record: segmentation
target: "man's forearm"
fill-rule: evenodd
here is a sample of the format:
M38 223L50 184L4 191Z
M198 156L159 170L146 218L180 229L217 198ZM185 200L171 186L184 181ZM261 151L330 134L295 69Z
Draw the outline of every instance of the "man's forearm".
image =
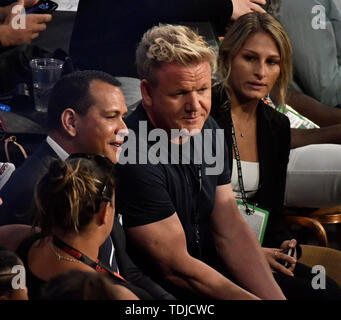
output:
M240 227L236 226L228 238L219 236L215 238L218 252L225 263L242 286L262 299L280 300L285 298L280 288L273 277L272 272L268 263L265 258L260 246L258 240L253 232L244 222Z
M180 220L175 212L173 215L157 222L141 226L128 228L127 230L131 243L140 244L138 250L142 250L146 252L150 258L150 263L157 264L157 268L164 279L179 287L193 292L197 295L205 298L218 299L257 299L257 297L236 285L214 269L203 262L191 256L187 251L186 238Z
M332 106L327 105L322 103L315 99L303 93L296 91L290 88L287 95L286 103L294 108L298 112L309 119L317 124L321 127L329 126L341 123L341 110Z
M166 275L166 279L175 285L191 291L200 296L204 297L204 298L232 300L254 300L260 299L253 294L240 287L206 264L192 257L188 256L188 258L181 261L171 272Z
M335 125L318 129L291 129L291 147L292 149L304 146L311 144L321 144L326 143L337 144L341 144L341 124L337 124L339 125Z
M298 112L302 115L306 117L317 124L321 127L331 126L332 125L341 124L341 109L331 106L324 104L309 96L303 93L297 91L289 87L285 101L288 105L292 107ZM279 95L279 91L278 86L274 86L271 92L271 97L275 104L278 104Z

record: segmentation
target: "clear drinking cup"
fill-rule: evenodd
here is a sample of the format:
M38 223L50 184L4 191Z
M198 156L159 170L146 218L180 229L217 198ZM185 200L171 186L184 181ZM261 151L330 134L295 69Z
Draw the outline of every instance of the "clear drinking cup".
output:
M51 58L39 58L30 60L30 66L32 70L33 87L35 110L39 112L47 112L49 95L51 90L56 82L60 79L64 62L60 60Z

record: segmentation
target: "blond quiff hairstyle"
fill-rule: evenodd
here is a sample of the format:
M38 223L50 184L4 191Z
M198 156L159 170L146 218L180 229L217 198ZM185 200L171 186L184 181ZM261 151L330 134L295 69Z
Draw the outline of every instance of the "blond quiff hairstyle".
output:
M206 60L210 64L212 72L215 70L216 64L216 53L201 36L186 26L174 25L159 25L148 30L143 36L138 46L136 54L136 61L138 74L141 80L146 78L152 85L157 85L156 76L157 70L161 67L163 63L177 63L186 66L200 63Z

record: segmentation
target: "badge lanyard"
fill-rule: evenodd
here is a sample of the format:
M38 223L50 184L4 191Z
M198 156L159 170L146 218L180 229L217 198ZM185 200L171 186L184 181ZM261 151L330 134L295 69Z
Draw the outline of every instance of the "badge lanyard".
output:
M196 207L196 217L195 221L196 229L196 242L197 244L200 257L202 257L202 254L200 244L200 235L198 218L199 212L199 206L200 196L202 188L202 166L200 165L196 165L198 177L199 179L199 191L197 196Z
M202 166L200 165L195 165L196 171L196 175L199 181L199 187L197 191L198 193L196 197L196 200L195 207L192 212L193 217L194 221L195 231L195 240L199 256L201 259L202 255L200 243L200 239L199 220L199 208L200 196L202 189ZM191 184L186 172L186 169L181 166L182 171L185 177L187 185L190 189L192 194L194 191Z
M254 213L254 209L250 209L247 202L247 199L244 187L243 181L241 164L239 152L236 139L234 127L232 119L231 120L231 125L232 141L236 159L238 172L238 181L243 203L247 214L250 215Z
M196 195L195 203L193 203L192 216L194 222L195 232L195 241L197 249L198 257L202 258L202 252L200 242L201 242L200 238L199 221L199 213L200 199L200 195L202 190L203 178L203 169L201 164L194 164L195 171L195 175L198 182L198 188L194 189L192 183L191 185L190 179L186 171L186 165L180 163L180 167L183 174L186 180L186 182L192 196L197 192L197 197ZM182 152L179 156L182 157ZM182 150L180 147L180 153ZM192 138L191 141L192 143Z
M55 236L53 236L53 242L58 248L67 253L79 261L80 261L89 266L98 272L100 272L109 275L114 279L118 280L118 278L123 281L127 283L130 283L122 277L122 276L106 267L98 260L94 261L78 250L70 246Z

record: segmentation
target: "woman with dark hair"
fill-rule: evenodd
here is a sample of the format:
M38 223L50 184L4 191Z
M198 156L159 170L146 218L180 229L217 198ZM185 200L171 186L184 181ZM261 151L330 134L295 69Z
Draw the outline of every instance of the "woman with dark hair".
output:
M284 103L287 87L292 75L292 51L290 41L281 24L269 14L251 13L239 18L228 30L220 47L218 63L220 82L213 90L213 100L211 114L225 131L226 140L230 150L231 183L237 199L241 200L241 209L248 214L254 205L268 211L268 219L263 242L263 251L274 272L274 276L287 298L315 298L319 299L328 298L337 299L341 298L340 288L331 280L327 281L327 290L314 290L311 283L314 276L309 268L297 262L301 252L300 248L288 229L282 212L284 196L287 166L290 148L290 127L288 118L267 105L266 97L275 85L279 89L280 103ZM290 249L294 253L293 257L285 253Z

